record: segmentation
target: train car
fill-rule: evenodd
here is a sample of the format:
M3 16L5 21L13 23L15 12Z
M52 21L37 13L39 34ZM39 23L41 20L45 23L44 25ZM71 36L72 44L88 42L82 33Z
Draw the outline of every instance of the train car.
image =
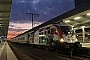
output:
M46 26L33 31L30 31L23 35L21 35L17 37L16 37L14 41L17 41L19 43L26 43L30 45L31 46L42 49L47 50L53 50L54 51L60 48L60 49L63 48L61 49L68 48L72 49L71 48L73 49L80 48L81 46L81 45L78 41L76 37L75 31L72 29L72 27L66 24L62 23L63 24L56 24L48 25Z
M20 43L27 43L27 41L28 35L24 34L26 35L22 35L12 39L11 42Z
M81 47L81 46L76 37L76 35L74 31L71 26L64 24L55 24L51 25L48 26L44 27L43 27L37 30L32 33L30 33L29 40L28 40L30 45L31 44L32 44L36 46L40 46L38 47L42 46L41 49L42 47L47 48L47 47L50 48L53 46L60 48L62 47L63 48L77 48Z
M27 37L28 36L24 35L20 37L19 37L17 42L20 43L27 43Z

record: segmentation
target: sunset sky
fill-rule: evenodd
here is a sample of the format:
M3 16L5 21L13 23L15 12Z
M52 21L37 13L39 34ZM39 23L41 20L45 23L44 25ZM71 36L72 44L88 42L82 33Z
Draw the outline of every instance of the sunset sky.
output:
M11 13L9 26L8 33L8 39L12 38L18 35L19 34L20 34L32 28L31 20L32 20L31 16L26 14L26 13L30 13L41 14L38 16L34 16L34 23L38 23L39 24L34 24L34 26L40 25L41 24L53 18L66 12L74 8L74 0L13 0L12 4L12 8Z

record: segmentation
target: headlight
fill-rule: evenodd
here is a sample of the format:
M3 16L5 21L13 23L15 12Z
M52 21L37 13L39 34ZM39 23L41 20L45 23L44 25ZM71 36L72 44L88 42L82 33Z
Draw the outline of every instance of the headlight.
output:
M64 42L64 39L62 38L61 37L60 42Z
M75 41L78 41L76 38Z

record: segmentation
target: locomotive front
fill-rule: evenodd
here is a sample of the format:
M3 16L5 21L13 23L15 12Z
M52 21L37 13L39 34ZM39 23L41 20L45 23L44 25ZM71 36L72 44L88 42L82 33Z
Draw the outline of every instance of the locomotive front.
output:
M80 48L81 46L80 42L78 42L78 39L77 41L75 30L72 30L74 29L70 26L60 26L60 29L62 33L63 37L60 41L60 42L64 42L65 43L65 47L70 48Z
M80 48L81 46L81 45L78 41L76 37L75 31L73 30L71 26L66 25L62 25L58 24L59 25L54 25L51 27L51 31L53 36L53 40L56 41L58 41L60 45L60 47L69 48Z

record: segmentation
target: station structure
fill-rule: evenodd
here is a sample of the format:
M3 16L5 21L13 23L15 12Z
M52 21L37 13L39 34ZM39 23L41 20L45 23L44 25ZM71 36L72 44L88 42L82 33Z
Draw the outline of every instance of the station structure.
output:
M44 23L36 27L34 27L34 28L29 30L24 33L23 33L19 35L15 37L17 37L30 31L34 31L34 30L38 29L47 25L59 23L64 22L69 25L71 25L74 30L76 31L77 35L78 38L80 42L90 42L89 40L90 38L90 24L89 26L90 22L90 9L89 4L90 6L90 0L83 0L85 1L81 0L77 2L77 0L75 0L75 8L67 12L52 19L47 21L47 22Z
M77 36L79 40L81 43L90 42L90 6L89 8L90 4L90 0L78 0L80 1L76 0L75 1L75 8L67 12L52 19L36 27L34 27L34 28L29 30L24 33L23 33L19 35L15 37L17 37L30 31L36 30L37 29L41 27L45 27L44 26L57 23L64 22L67 24L71 25L72 27L73 28L74 28L77 34ZM7 42L3 43L5 42L1 42L5 39L3 38L7 38L8 26L9 26L10 16L11 8L12 4L12 0L0 0L0 43L1 41L0 45L1 49L0 47L0 54L1 58L0 59L6 58L5 57L6 56L3 57L3 53L1 52L6 52L4 53L5 55L8 54L6 57L7 59L11 60L8 58L13 58L9 56L11 56L12 53L12 55L15 59L16 60L17 60L10 49L7 48L9 48Z

